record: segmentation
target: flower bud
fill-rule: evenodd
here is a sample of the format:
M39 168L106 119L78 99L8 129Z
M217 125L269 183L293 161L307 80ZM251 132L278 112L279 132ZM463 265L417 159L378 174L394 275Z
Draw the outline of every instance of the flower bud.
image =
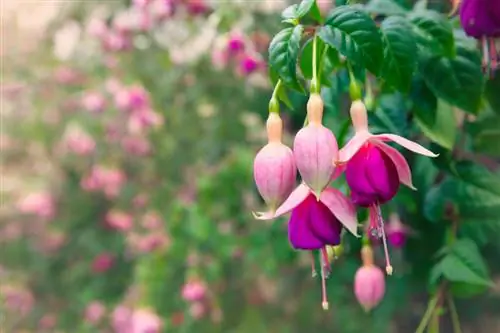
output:
M290 148L281 143L282 130L283 126L282 121L277 113L270 113L267 123L268 144L261 149L257 154L254 161L254 178L258 191L269 207L273 212L289 196L295 186L296 170L293 154Z
M322 125L323 103L319 94L312 94L307 104L309 124L298 132L295 138L293 150L296 164L304 182L315 192L317 197L329 183L332 177L335 168L332 162L337 160L338 154L338 147L336 139L332 132Z
M370 246L363 246L361 253L363 264L356 273L354 281L354 292L358 301L365 310L365 311L369 311L380 303L385 293L385 281L384 274L381 269L373 264L373 252Z
M387 237L388 242L395 248L403 248L406 243L408 235L411 233L411 229L410 229L403 224L397 214L393 213L389 219L389 223L385 226Z

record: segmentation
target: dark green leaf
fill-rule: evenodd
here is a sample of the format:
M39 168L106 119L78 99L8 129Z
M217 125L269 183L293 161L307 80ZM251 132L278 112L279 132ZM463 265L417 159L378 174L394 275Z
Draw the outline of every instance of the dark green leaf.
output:
M334 9L326 21L326 25L320 28L317 35L327 44L337 49L343 55L351 61L359 65L363 65L374 74L378 75L382 66L383 56L383 50L381 38L379 31L375 23L368 14L359 9L349 6L341 6Z
M367 12L378 15L390 16L397 15L405 15L408 11L396 2L392 0L370 0L364 7Z
M500 115L489 115L479 120L469 124L467 128L472 137L472 144L475 151L497 157L500 157Z
M269 61L270 65L279 75L285 85L302 92L303 89L298 81L297 76L296 66L298 58L300 46L300 42L304 26L298 25L299 26L286 28L279 32L272 40L269 47Z
M412 31L412 27L404 17L393 16L385 19L382 23L380 29L381 29L384 52L384 60L380 76L388 83L392 86L400 90L407 91L410 85L413 73L416 68L418 51L416 42Z
M428 10L418 11L413 13L409 16L410 20L413 24L418 43L425 50L434 54L444 55L450 57L455 56L455 49L452 25L445 16L437 12Z
M424 111L422 108L415 108L414 111L415 119L417 124L425 135L432 141L451 151L454 145L457 133L457 128L455 124L456 121L454 111L449 105L440 100L438 106L433 110L429 109Z
M480 58L477 51L473 51L458 44L456 57L450 58L435 56L429 57L423 61L420 67L420 73L428 86L437 97L441 98L447 102L473 114L477 113L479 108L484 84Z
M296 22L305 16L309 15L318 22L321 22L322 20L321 14L315 0L304 0L299 4L295 4L288 7L282 12L282 16L283 20L288 21L295 20Z
M495 77L487 81L485 89L485 94L488 101L491 107L494 112L500 115L500 75L496 75Z

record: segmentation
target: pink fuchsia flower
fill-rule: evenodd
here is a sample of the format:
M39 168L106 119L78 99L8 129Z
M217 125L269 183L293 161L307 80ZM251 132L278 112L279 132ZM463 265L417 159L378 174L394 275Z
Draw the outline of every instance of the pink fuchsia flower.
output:
M305 184L302 184L297 187L283 204L278 208L274 214L265 213L256 216L256 218L266 220L275 218L285 214L291 211L292 212L288 225L288 230L289 240L293 248L303 250L320 250L321 254L320 258L322 263L321 267L322 287L322 305L324 309L328 309L328 303L326 295L325 279L329 269L329 260L326 245L339 245L341 240L341 232L343 227L353 234L357 236L357 220L355 208L349 199L336 189L331 188L327 188L322 191L319 197ZM313 274L315 274L314 269L314 259L313 262Z
M229 38L227 44L227 49L229 53L230 54L234 56L242 52L245 48L245 38L243 34L239 32L232 32L229 36Z
M115 333L131 333L133 313L132 309L123 305L118 305L113 311L111 315L111 325Z
M298 132L295 138L293 148L294 156L298 170L303 180L314 192L318 197L323 189L328 186L334 174L335 168L332 162L338 159L338 148L336 139L333 133L328 129L322 125L323 109L323 102L319 94L311 94L307 106L307 115L309 124Z
M385 279L384 274L381 269L373 264L373 252L369 246L363 246L362 252L363 266L359 268L355 275L354 282L354 292L358 301L366 311L369 311L380 303L385 293Z
M125 87L117 91L115 95L115 104L118 109L125 111L141 110L150 107L150 101L149 94L142 86L137 85L129 87Z
M27 316L31 311L34 305L35 301L34 297L30 290L20 287L3 284L0 288L0 295L2 296L3 304L6 310L21 316Z
M192 15L200 15L204 14L208 12L210 8L209 7L205 0L187 0L186 3L188 13Z
M93 153L96 145L94 139L87 133L81 129L77 128L71 128L68 132L66 136L64 144L68 150L72 153L77 154L75 155L85 156L89 155Z
M206 305L201 302L195 302L191 304L189 308L189 312L192 318L196 320L201 320L199 319L203 318L206 313Z
M55 215L55 204L53 196L47 192L34 192L36 193L31 193L25 197L19 200L17 204L19 211L25 214L32 214L45 219L52 219Z
M185 301L191 302L195 302L203 300L206 296L207 290L206 286L204 282L198 279L192 279L183 285L181 293L182 297Z
M273 112L269 114L267 122L268 144L261 149L257 154L254 161L254 178L258 191L268 206L270 212L274 212L278 206L282 204L292 191L295 185L296 177L296 169L292 150L281 142L282 136L283 124L279 114Z
M239 72L244 75L248 75L253 73L261 69L264 63L260 57L255 54L246 54L241 57L239 65Z
M87 191L103 191L107 198L115 198L120 192L126 180L126 176L122 171L118 169L108 168L101 166L94 166L91 171L89 175L82 179L81 184L82 188Z
M125 231L130 230L133 226L133 218L130 214L117 210L111 210L111 211L107 213L105 219L107 226L111 227L113 229L120 231Z
M105 50L113 52L129 50L132 45L131 36L126 33L111 30L106 33L103 38L103 46Z
M368 119L365 105L360 101L353 101L350 112L355 132L354 137L340 151L338 165L345 169L347 182L351 190L351 199L357 205L370 208L370 227L372 232L383 240L386 257L387 270L388 274L392 274L392 267L389 259L383 221L379 205L391 200L397 192L401 183L415 190L412 183L410 167L402 154L384 142L392 141L416 153L435 158L437 155L416 143L397 135L391 134L372 135L368 129Z
M129 333L160 333L162 329L162 323L161 319L157 314L150 310L144 309L138 309L133 311L132 318L132 329Z
M57 316L54 314L45 314L40 319L38 325L40 330L45 331L53 331L57 323Z
M103 273L109 270L113 265L115 261L115 257L113 254L105 252L100 254L92 260L91 268L94 273Z
M500 37L500 1L496 0L488 0L484 1L478 0L462 0L460 7L460 18L461 24L466 34L474 38L491 37Z
M84 318L86 322L92 325L94 325L98 323L102 320L106 313L106 307L101 302L97 301L93 301L87 305L86 310L85 308Z
M161 115L157 113L150 109L142 109L144 110L139 110L131 113L128 122L128 131L132 134L142 134L147 130L154 127L159 127L163 123L163 119Z
M104 97L101 93L97 92L88 92L83 95L83 96L81 100L81 104L83 108L87 111L91 113L100 113L105 109L106 105L106 101Z
M137 156L145 156L149 154L151 150L150 142L145 138L141 136L128 136L122 139L122 147L126 153Z
M415 232L410 228L402 223L400 219L398 214L392 213L389 218L388 222L385 226L385 230L389 244L396 248L403 248L407 241L407 237L415 234Z

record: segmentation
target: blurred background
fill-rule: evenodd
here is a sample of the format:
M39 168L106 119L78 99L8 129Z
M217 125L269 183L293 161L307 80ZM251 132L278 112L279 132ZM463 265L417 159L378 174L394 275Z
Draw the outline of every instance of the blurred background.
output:
M369 314L357 303L353 291L353 277L360 265L359 240L347 236L327 284L331 310L321 310L320 280L311 278L309 254L294 251L288 243L285 218L272 222L255 221L251 212L264 207L253 184L252 165L256 151L266 142L265 122L272 86L268 77L267 50L271 38L280 28L280 13L290 2L274 0L242 1L175 0L38 1L1 0L2 58L1 115L0 308L0 332L5 333L31 332L204 333L288 332L397 333L413 332L422 318L432 289L429 275L451 221L440 185L443 177L439 162L413 157L411 163L419 193L403 190L385 212L391 223L408 225L415 231L390 245L396 273L386 280L386 293L380 305ZM464 284L465 296L455 301L464 332L500 333L500 261L500 216L465 225L457 231L475 242L485 262L470 264L488 267L488 283ZM347 73L339 70L323 93L326 107L325 122L337 136L340 146L351 136L345 122L349 103ZM376 115L371 115L374 131L420 134L400 94L376 96ZM498 122L488 128L474 127L466 144L474 154L475 162L487 168L498 180ZM290 92L290 105L281 112L287 127L285 142L289 144L304 121L306 96ZM451 314L444 305L435 330L430 332L453 332ZM465 121L480 120L456 113L443 127L452 131ZM428 1L434 8L446 13L452 6L447 1ZM500 191L487 202L488 207L500 207ZM320 0L318 4L324 14L336 4ZM383 264L382 250L375 246L377 263ZM411 8L411 1L396 1L402 7ZM451 143L461 140L458 132Z

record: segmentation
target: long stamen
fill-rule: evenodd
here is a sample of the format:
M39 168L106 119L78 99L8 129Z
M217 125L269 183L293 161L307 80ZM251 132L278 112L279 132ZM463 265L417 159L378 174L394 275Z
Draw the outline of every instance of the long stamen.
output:
M493 76L494 71L497 69L498 65L498 56L497 52L494 38L490 38L489 40L490 48L490 58L492 71L491 72L491 76Z
M314 254L311 250L311 262L312 278L315 278L317 275L317 273L315 265L315 259Z
M326 247L325 247L321 249L322 261L321 261L327 275L326 274L325 278L328 278L330 273L331 273L331 268Z
M391 276L393 272L393 268L390 262L390 258L388 248L385 232L384 227L384 223L380 207L377 203L376 208L378 223L378 229L379 233L381 236L384 248L385 257L386 261L386 273Z
M326 284L325 269L324 265L321 265L321 271L322 289L322 306L323 310L328 310L329 308L329 304L327 299Z
M485 68L485 73L488 77L490 74L490 64L489 47L487 39L488 38L484 36L481 38L481 42L483 51L483 65Z

